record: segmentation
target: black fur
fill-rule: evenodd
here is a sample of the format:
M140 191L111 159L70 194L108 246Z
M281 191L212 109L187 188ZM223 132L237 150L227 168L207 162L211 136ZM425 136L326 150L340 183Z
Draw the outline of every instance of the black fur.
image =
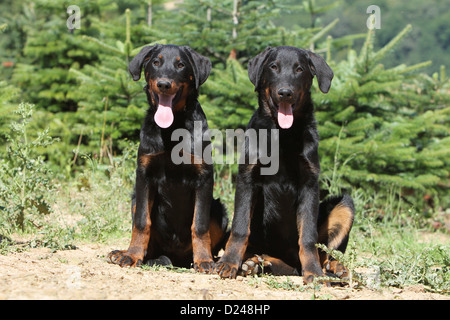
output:
M321 57L309 51L290 47L269 47L249 62L249 77L258 93L259 107L250 120L247 129L255 129L259 136L259 129L269 129L267 141L270 141L271 129L278 129L279 159L279 170L273 175L261 175L261 169L265 167L259 160L256 166L248 163L240 165L237 180L234 217L230 237L223 256L216 266L216 270L223 277L235 278L242 261L256 254L277 258L274 263L284 264L280 270L289 270L290 274L295 275L302 271L306 281L311 281L314 276L323 275L317 248L318 234L321 228L327 228L327 222L334 223L330 228L336 228L335 217L330 221L329 214L335 208L342 205L348 208L348 219L342 223L341 230L353 221L353 206L349 197L332 199L326 202L319 208L319 175L320 169L318 153L319 137L311 99L311 88L313 77L317 76L321 91L328 92L333 75L332 70ZM291 108L293 122L289 127L289 121L281 128L279 120L281 109L282 104ZM338 234L343 238L340 249L345 250L348 235ZM246 143L246 153L250 152ZM332 242L328 237L325 242Z
M208 128L206 117L197 99L199 86L206 81L211 69L211 64L208 58L202 56L190 48L171 45L155 45L143 48L130 63L129 69L135 81L139 80L143 69L146 81L145 91L149 105L148 112L141 130L137 165L135 190L132 201L133 223L133 233L129 250L110 252L110 260L122 266L134 266L144 263L154 264L161 260L167 265L167 256L174 265L182 267L190 267L192 263L197 270L207 272L212 270L213 264L211 253L216 255L224 236L227 225L226 213L222 204L213 198L213 166L204 162L197 164L193 162L177 164L173 162L171 151L180 141L172 141L172 133L177 129L186 129L194 140L194 122L199 122L203 134ZM173 121L169 127L160 127L155 121L159 100L165 96L174 96L172 103ZM202 141L202 153L211 141ZM195 154L193 142L189 156L203 156ZM215 235L211 235L210 230L214 224ZM157 260L161 256L166 256Z

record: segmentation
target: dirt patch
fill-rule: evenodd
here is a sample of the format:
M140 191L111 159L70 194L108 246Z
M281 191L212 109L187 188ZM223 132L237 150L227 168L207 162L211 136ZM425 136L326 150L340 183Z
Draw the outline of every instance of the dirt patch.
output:
M0 257L0 299L114 299L193 300L211 299L220 300L239 300L243 299L256 300L287 300L319 298L326 299L449 299L448 296L427 292L419 286L403 289L385 289L381 291L366 289L353 290L349 288L322 288L315 292L311 289L297 290L303 286L301 277L266 277L246 278L240 277L236 280L222 280L216 275L197 274L190 271L177 272L172 270L148 270L137 268L128 268L124 269L106 262L105 256L111 249L117 249L117 246L90 244L82 244L75 250L53 251L47 248L35 248L19 253L12 252ZM288 283L292 290L283 289L283 284ZM281 288L275 288L274 283L280 284Z

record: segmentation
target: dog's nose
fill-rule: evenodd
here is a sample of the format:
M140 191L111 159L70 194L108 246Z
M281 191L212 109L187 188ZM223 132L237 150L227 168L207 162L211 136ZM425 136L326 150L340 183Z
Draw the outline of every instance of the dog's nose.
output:
M161 90L163 91L168 90L171 88L171 82L170 82L166 80L158 80L157 83L157 87Z
M280 99L287 100L292 98L293 96L293 90L292 90L288 88L282 88L278 90L278 95Z

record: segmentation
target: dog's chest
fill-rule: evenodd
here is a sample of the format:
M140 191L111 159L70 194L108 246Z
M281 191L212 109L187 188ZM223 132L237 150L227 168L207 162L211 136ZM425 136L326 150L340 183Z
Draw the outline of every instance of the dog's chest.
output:
M140 155L139 159L138 170L143 170L148 180L156 184L175 183L190 186L194 186L202 183L202 181L209 173L209 167L202 160L197 158L190 154L186 155L180 159L183 161L174 161L171 152L164 151L156 153Z
M300 154L289 154L288 157L280 151L278 170L274 175L257 175L257 184L261 187L263 200L266 207L264 211L271 212L291 214L291 213L295 214L299 200L301 191L311 178L316 179L304 156Z

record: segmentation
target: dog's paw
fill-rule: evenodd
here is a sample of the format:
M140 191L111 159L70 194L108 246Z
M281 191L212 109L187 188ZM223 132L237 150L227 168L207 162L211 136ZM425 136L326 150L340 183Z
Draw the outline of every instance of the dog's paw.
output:
M130 253L126 250L117 250L113 251L108 254L108 258L111 263L120 265L122 267L138 267L142 265L142 257L139 257L134 254Z
M345 266L337 261L333 260L334 261L328 261L324 266L325 271L327 274L331 273L335 275L337 277L341 279L348 279L349 275L348 271Z
M202 261L194 262L194 270L197 272L203 273L207 273L208 274L213 272L215 268L215 264L214 261L210 260L211 261Z
M264 268L272 266L271 262L258 255L253 256L255 257L250 258L243 263L240 270L239 275L245 276L250 275L255 275L260 273L264 271Z
M216 265L215 270L219 275L222 278L227 278L234 279L236 278L239 267L239 263L234 263L223 261L220 260Z

